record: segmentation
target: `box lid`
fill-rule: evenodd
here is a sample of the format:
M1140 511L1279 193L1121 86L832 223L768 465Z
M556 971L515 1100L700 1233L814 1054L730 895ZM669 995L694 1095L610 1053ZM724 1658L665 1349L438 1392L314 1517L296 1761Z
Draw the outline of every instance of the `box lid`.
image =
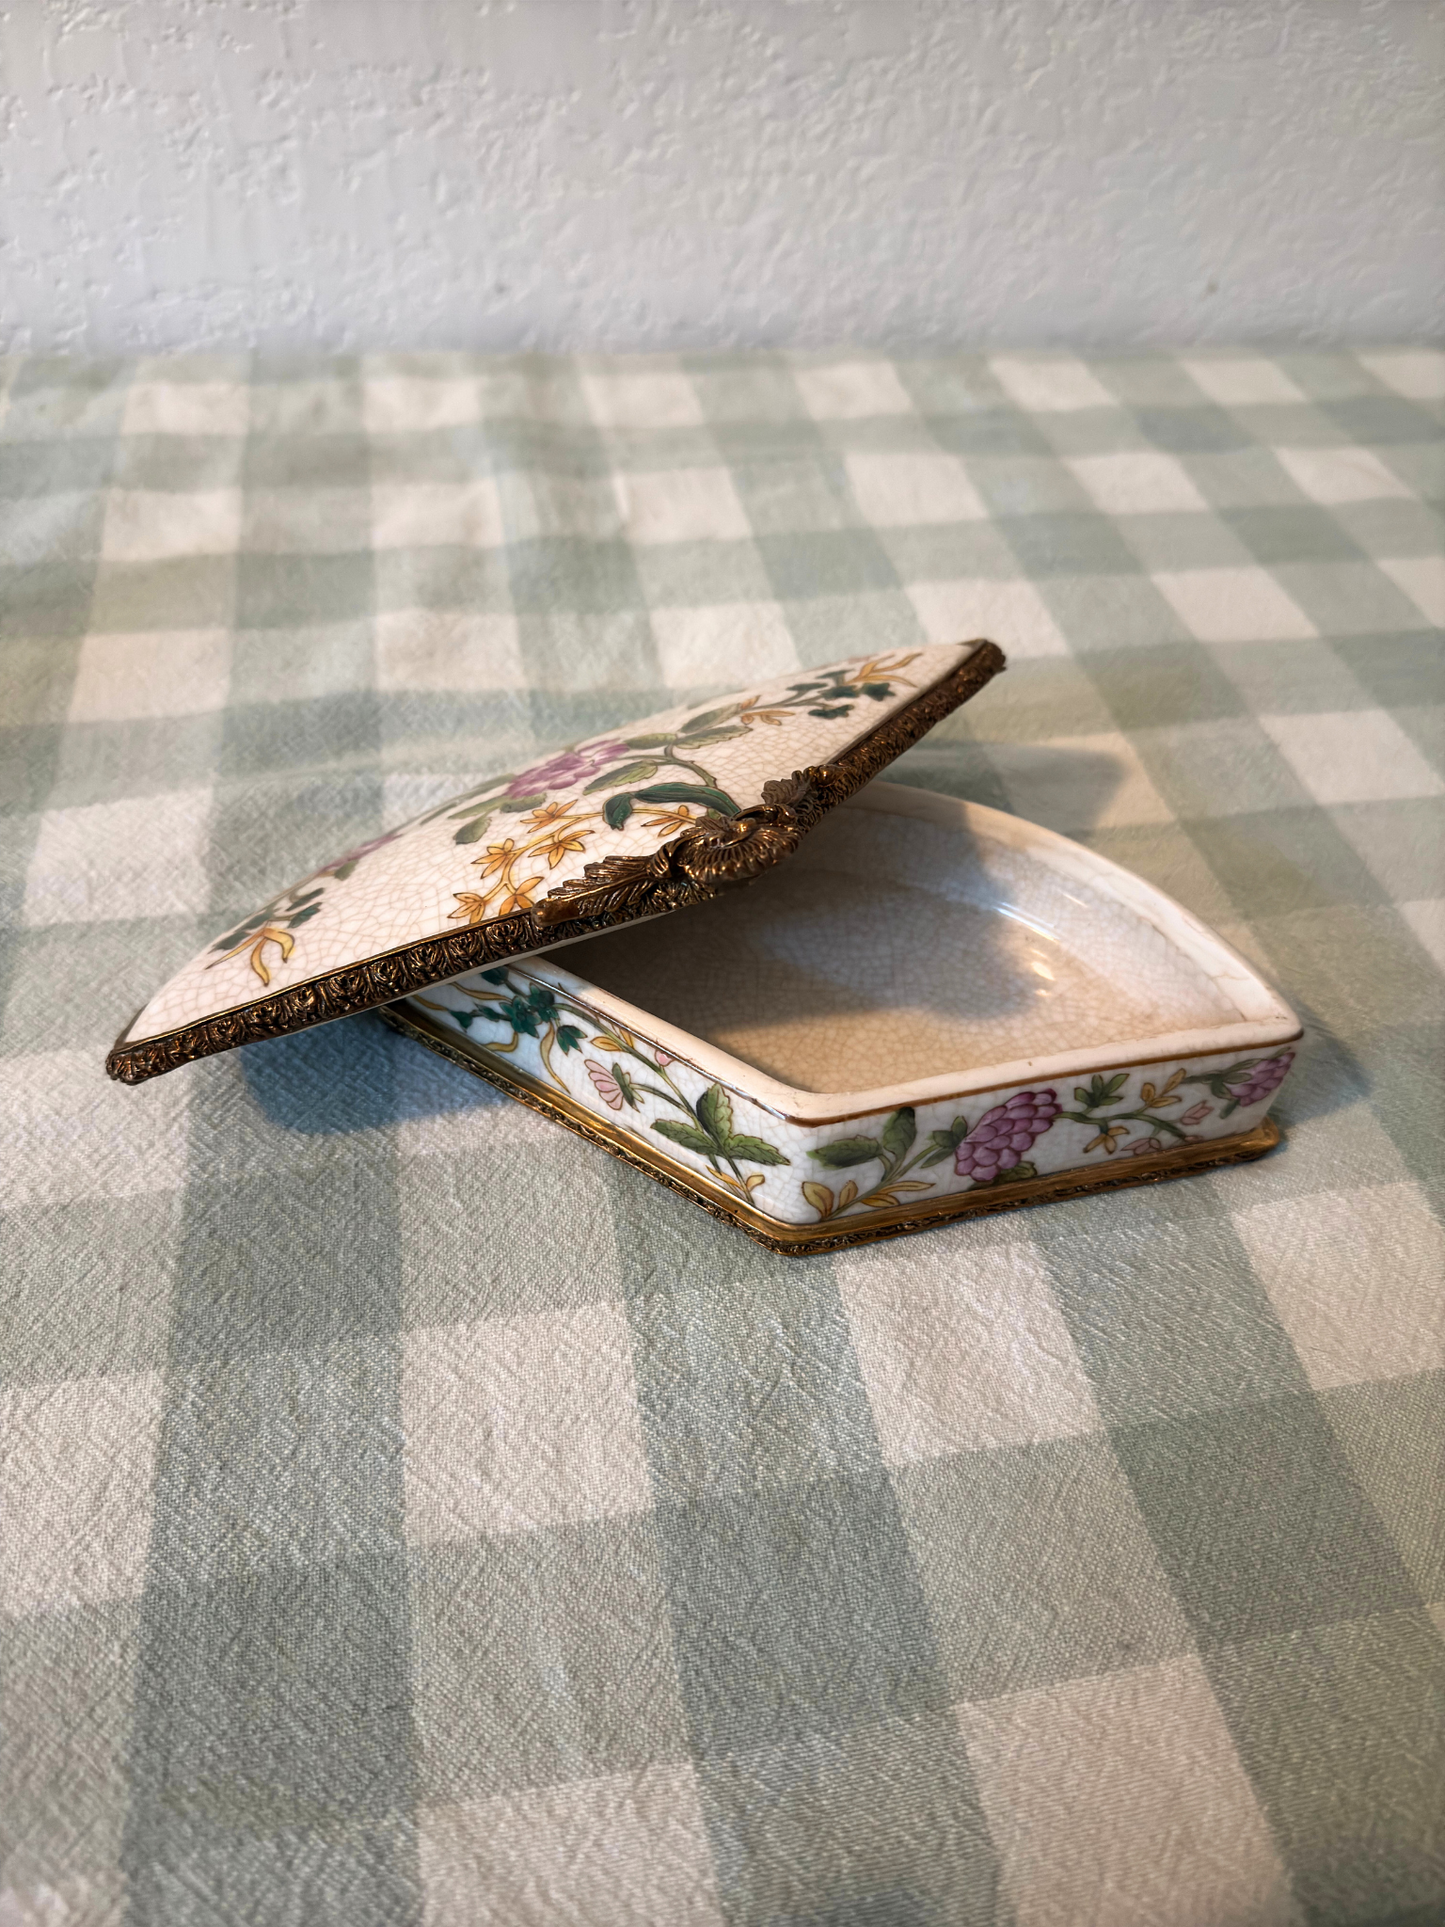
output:
M165 984L119 1036L106 1061L109 1075L133 1084L201 1057L359 1012L491 963L543 951L622 923L671 912L751 879L791 854L807 831L1003 668L1004 656L992 642L975 641L849 659L704 703L678 707L559 750L517 773L494 777L311 872L228 931Z

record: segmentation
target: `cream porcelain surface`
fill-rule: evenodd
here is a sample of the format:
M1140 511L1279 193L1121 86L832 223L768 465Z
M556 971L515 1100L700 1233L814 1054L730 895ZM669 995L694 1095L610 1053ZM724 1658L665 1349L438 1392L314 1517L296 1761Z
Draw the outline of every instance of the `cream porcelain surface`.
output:
M618 727L483 784L313 872L223 935L158 991L125 1034L129 1044L156 1037L359 963L527 908L607 856L645 856L685 831L711 808L756 806L767 782L836 757L961 664L978 645L970 643L860 656L709 701L679 707ZM615 808L625 792L631 807L620 822Z
M1000 1176L1041 1177L1242 1134L1262 1121L1293 1062L1299 1021L1241 958L1184 909L1140 879L1062 837L1002 813L902 786L874 783L820 824L779 871L714 902L487 972L475 971L407 1002L458 1050L573 1100L654 1163L679 1165L719 1193L790 1226L828 1224L977 1188L1000 1130L1013 1131Z
M880 808L844 808L813 830L789 865L667 922L603 934L558 952L557 959L590 984L716 1046L786 1086L810 1093L870 1090L929 1077L945 1066L961 1072L1167 1032L1240 1022L1241 1013L1220 986L1163 934L1109 892L962 826L902 817Z

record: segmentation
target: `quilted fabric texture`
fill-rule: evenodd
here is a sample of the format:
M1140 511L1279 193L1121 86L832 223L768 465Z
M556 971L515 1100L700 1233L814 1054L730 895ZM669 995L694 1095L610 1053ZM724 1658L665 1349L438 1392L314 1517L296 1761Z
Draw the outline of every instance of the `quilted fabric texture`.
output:
M1438 1920L1445 1901L1445 1247L1438 1215L1445 904L1441 356L1405 351L1123 359L720 355L644 362L450 358L8 366L0 427L0 770L5 816L0 1195L0 1921L16 1923L782 1927L1114 1927ZM1281 1107L1286 1149L1219 1176L967 1224L836 1258L780 1260L365 1017L204 1062L131 1091L105 1081L108 1042L168 972L312 863L479 780L645 711L850 654L979 634L1005 646L1011 670L891 774L1033 817L1137 869L1224 931L1305 1015L1314 1043Z

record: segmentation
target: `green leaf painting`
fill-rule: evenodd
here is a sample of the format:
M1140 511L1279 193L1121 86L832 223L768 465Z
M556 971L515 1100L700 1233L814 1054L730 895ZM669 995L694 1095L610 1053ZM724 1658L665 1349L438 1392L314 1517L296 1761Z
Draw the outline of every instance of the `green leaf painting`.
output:
M465 822L455 831L453 840L456 844L464 846L477 842L487 830L492 820L493 811L489 809Z
M711 1138L698 1128L670 1118L664 1118L653 1121L652 1130L682 1147L704 1155L711 1155L717 1148Z
M685 803L698 805L704 809L730 817L738 814L740 806L724 792L713 786L663 782L635 792L635 800L648 803Z
M958 1145L968 1135L969 1123L965 1116L960 1115L954 1118L950 1127L936 1129L929 1134L927 1153L919 1160L919 1167L925 1169L931 1168L946 1158L952 1158Z
M880 1142L883 1154L890 1163L898 1161L906 1156L916 1137L916 1122L914 1108L904 1107L894 1113L889 1119L882 1132Z
M787 1156L763 1138L735 1131L731 1097L716 1081L695 1101L696 1126L665 1117L654 1121L652 1128L667 1139L707 1157L716 1170L722 1162L731 1165L744 1194L748 1196L760 1178L743 1179L737 1168L742 1162L771 1166L788 1164Z
M833 1141L808 1153L811 1158L830 1169L843 1169L882 1158L880 1140L865 1136L854 1136Z
M658 773L660 765L656 760L636 762L605 772L586 785L583 794L589 794L601 790L614 790L628 787L648 781Z
M734 1126L730 1099L720 1084L715 1082L699 1099L696 1107L699 1121L703 1128L715 1142L720 1142L731 1136Z
M716 724L730 720L739 714L740 704L728 704L706 710L691 718L683 727L682 734L692 737L699 732L708 730Z
M747 1162L773 1166L789 1164L790 1160L774 1146L757 1137L746 1134L734 1134L725 1141L723 1148L726 1155Z
M1038 1174L1036 1166L1030 1162L1022 1161L1007 1170L998 1172L992 1178L975 1178L973 1188L986 1188L987 1186L1018 1182L1036 1178Z
M760 1135L738 1130L732 1095L717 1081L710 1083L694 1101L675 1077L675 1059L658 1047L647 1050L617 1022L599 1031L597 1015L571 1002L553 986L514 975L506 965L478 973L501 996L493 1003L464 988L474 1007L467 1010L437 1005L467 1034L479 1022L503 1026L510 1036L486 1047L510 1055L524 1038L535 1041L543 1070L557 1088L572 1097L579 1095L553 1062L554 1048L559 1058L581 1052L587 1041L620 1054L608 1066L584 1057L586 1077L595 1096L580 1093L587 1103L599 1102L613 1113L643 1110L649 1098L670 1107L681 1115L653 1117L650 1127L666 1140L707 1160L716 1181L746 1202L765 1180L759 1170L744 1174L742 1165L773 1167L789 1164L787 1154Z

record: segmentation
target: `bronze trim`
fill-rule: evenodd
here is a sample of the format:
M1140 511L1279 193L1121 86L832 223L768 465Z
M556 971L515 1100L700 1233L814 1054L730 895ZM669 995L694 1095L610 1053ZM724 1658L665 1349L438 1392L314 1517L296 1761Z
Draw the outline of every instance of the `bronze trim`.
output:
M855 1247L921 1231L957 1218L986 1215L1202 1173L1262 1157L1281 1141L1280 1127L1268 1116L1243 1134L1127 1161L1127 1166L1081 1167L1016 1184L954 1194L875 1214L828 1231L814 1225L788 1226L736 1201L660 1151L643 1154L633 1136L607 1123L562 1093L549 1090L525 1072L481 1058L481 1046L462 1047L424 1019L392 1006L379 1008L376 1014L387 1024L683 1196L715 1218L729 1222L774 1253L799 1257Z
M826 765L811 767L764 786L764 802L730 820L708 822L643 858L612 858L588 866L583 878L554 890L537 908L402 946L153 1038L127 1043L128 1024L106 1058L107 1075L132 1085L203 1057L303 1029L393 1001L479 967L534 953L638 919L704 900L726 887L746 882L787 855L824 814L847 799L1004 668L1006 659L995 643L980 640L961 664Z

